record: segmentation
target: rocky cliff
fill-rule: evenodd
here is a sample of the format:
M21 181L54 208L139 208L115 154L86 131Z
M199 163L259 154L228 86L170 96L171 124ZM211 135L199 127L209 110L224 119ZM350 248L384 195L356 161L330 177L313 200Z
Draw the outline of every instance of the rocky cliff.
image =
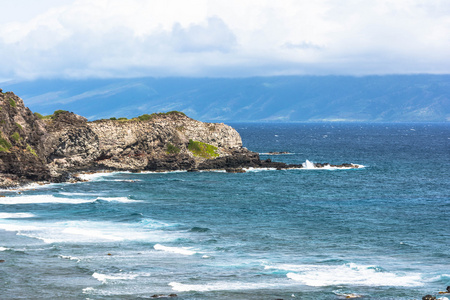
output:
M259 155L242 147L241 138L237 131L225 124L199 122L190 118L179 112L174 112L145 115L129 120L102 120L90 122L85 118L66 111L57 111L51 116L44 118L38 114L34 114L26 107L21 99L11 92L4 93L0 88L0 187L11 187L34 181L45 181L58 182L77 179L71 176L77 172L105 170L130 171L156 171L185 170L192 171L214 169L222 169L228 172L243 172L242 168L251 167L266 167L279 169L294 168L302 168L302 165L289 165L278 162L273 162L269 159L261 161ZM325 167L329 164L315 164L314 167ZM357 167L356 165L344 164L340 167Z
M150 170L154 171L173 170L192 170L216 167L214 161L220 162L220 167L226 167L224 158L228 158L230 162L235 158L242 163L230 163L231 166L242 167L253 161L252 165L260 163L259 156L243 148L240 136L231 126L223 124L198 122L179 112L162 113L149 115L143 120L138 119L126 120L104 120L88 122L86 118L62 110L45 120L32 113L14 93L1 91L0 98L0 186L12 186L26 182L39 180L54 181L67 180L73 172L100 170L128 170L135 171ZM244 159L245 155L251 158Z

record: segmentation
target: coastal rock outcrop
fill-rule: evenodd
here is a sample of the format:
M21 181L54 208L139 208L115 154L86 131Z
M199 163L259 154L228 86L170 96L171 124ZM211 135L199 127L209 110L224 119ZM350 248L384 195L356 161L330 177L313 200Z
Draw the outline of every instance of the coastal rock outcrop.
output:
M205 123L187 117L184 113L175 111L141 116L133 119L101 120L90 122L85 118L70 112L60 110L49 116L44 117L36 113L32 113L14 93L0 91L0 187L12 187L32 181L46 181L59 182L71 179L72 174L79 172L103 170L130 171L159 171L182 170L196 171L203 170L224 170L230 173L240 173L245 172L244 168L271 168L276 169L303 168L303 165L291 165L279 162L274 162L270 159L261 160L259 154L242 147L242 141L238 132L230 126L220 123ZM350 164L336 165L311 163L309 167L317 168L332 167L356 167Z
M149 170L154 171L220 168L230 165L237 167L259 158L257 154L244 150L240 135L231 127L224 124L200 122L192 119L179 112L162 113L149 115L143 120L137 118L130 120L102 120L90 122L85 118L66 111L57 111L51 116L44 118L38 114L33 114L14 93L1 91L0 99L0 186L7 187L25 183L29 181L66 181L72 173L82 171L109 170L127 170L134 171ZM235 156L226 163L225 158ZM207 163L216 159L218 163ZM246 153L251 154L247 159Z
M14 186L24 181L49 180L50 176L45 157L41 140L46 133L46 127L43 121L39 120L29 109L25 107L23 101L12 92L6 92L0 91L0 186Z

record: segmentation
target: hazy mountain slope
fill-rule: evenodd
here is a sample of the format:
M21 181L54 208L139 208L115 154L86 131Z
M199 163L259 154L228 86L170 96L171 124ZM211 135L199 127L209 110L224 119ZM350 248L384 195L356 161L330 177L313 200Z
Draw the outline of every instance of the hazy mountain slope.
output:
M162 111L179 110L194 118L206 121L325 121L331 120L403 122L416 121L450 121L450 75L392 75L359 77L341 76L300 76L241 78L234 79L212 78L160 78L73 80L44 80L2 83L3 90L14 90L33 111L49 114L58 109L64 109L86 116L90 119L117 117L131 117L147 113Z

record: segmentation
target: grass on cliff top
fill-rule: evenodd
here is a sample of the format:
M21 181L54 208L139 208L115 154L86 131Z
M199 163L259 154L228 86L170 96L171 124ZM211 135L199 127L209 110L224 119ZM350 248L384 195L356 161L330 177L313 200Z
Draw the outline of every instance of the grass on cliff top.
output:
M35 116L42 120L52 120L56 118L60 113L65 112L67 111L65 110L57 110L51 115L45 115L45 116L37 112L34 113Z
M218 148L212 145L197 141L193 141L191 138L189 141L188 150L192 152L196 157L202 157L207 159L211 159L219 156L219 154L215 152Z
M9 99L9 103L12 107L16 107L17 106L15 101L10 97Z
M175 114L179 114L185 116L186 116L183 112L177 111L170 111L168 112L163 112L148 114L144 114L134 118L130 119L123 117L118 118L114 117L109 118L109 120L116 121L120 121L124 122L131 121L146 121L151 120L158 116L170 115ZM93 122L104 121L108 119L100 119L102 120L97 120Z

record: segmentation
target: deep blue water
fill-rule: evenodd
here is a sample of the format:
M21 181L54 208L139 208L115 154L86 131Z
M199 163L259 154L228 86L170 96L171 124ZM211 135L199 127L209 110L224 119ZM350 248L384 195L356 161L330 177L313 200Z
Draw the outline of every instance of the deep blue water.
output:
M365 168L348 170L251 170L243 175L213 172L191 173L115 173L92 175L91 182L38 186L22 191L3 191L4 198L0 198L0 260L0 299L146 299L155 294L178 294L178 299L339 299L355 293L366 299L419 299L426 294L435 294L450 284L450 124L336 124L232 124L241 134L245 147L257 152L288 151L293 154L260 157L297 164L305 161L362 164Z

